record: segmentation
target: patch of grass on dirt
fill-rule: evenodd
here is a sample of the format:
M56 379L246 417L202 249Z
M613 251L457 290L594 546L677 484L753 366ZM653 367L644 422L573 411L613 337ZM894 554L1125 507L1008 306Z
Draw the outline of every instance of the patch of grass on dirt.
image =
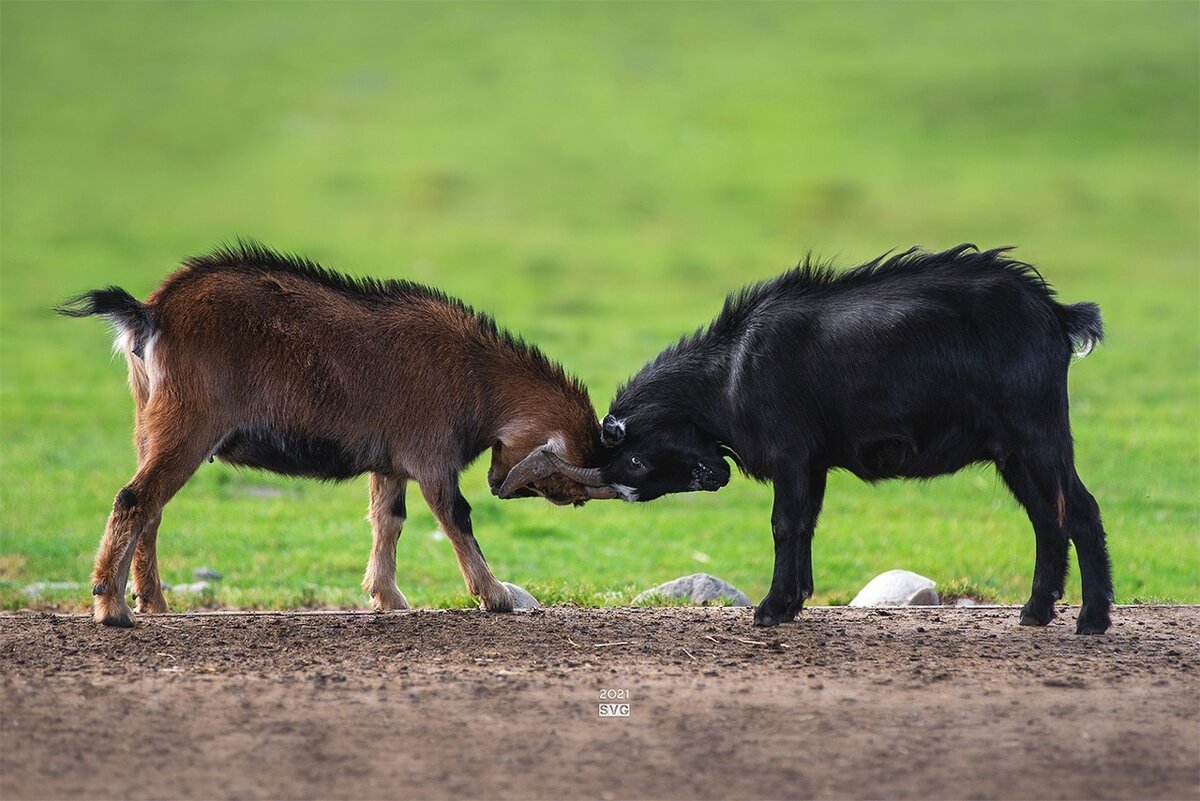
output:
M951 604L961 599L966 599L982 603L1002 603L1003 601L997 588L993 586L982 585L967 578L960 578L938 585L937 590L942 604Z
M38 581L86 582L113 497L133 473L132 404L103 323L57 318L48 310L70 294L113 283L144 297L181 258L245 234L353 274L427 281L494 315L587 381L601 415L619 383L665 346L711 319L729 290L783 271L811 249L848 267L895 247L1016 244L1068 301L1098 301L1109 333L1105 345L1071 369L1072 411L1080 473L1100 502L1110 537L1118 602L1141 596L1200 602L1200 269L1198 5L1194 3L600 4L277 4L0 3L0 240L0 576L0 606L24 605L23 586ZM576 510L491 498L480 464L463 475L479 541L497 575L564 603L600 604L702 569L761 599L772 575L771 489L737 477L722 492L676 496L640 506L601 501ZM211 602L263 606L367 604L359 585L369 549L365 479L332 485L286 479L207 464L166 509L158 545L165 581L185 584L202 564L225 573ZM989 468L931 482L866 485L846 475L832 475L815 547L816 599L847 599L876 574L895 567L986 588L1006 603L1025 600L1035 555L1030 524ZM470 605L449 545L413 490L399 553L401 587L415 605ZM88 588L44 596L42 603L89 602ZM1074 567L1066 598L1080 599Z
M1135 596L1129 598L1126 603L1136 605L1166 605L1180 603L1177 599L1164 596L1156 596L1152 595L1146 596Z

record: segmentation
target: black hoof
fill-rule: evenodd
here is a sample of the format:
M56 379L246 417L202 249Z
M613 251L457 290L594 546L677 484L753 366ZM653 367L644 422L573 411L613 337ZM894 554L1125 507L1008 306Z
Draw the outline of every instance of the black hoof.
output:
M1021 626L1047 626L1055 617L1054 603L1051 599L1043 602L1030 599L1025 605L1022 610L1020 622Z
M1053 611L1045 612L1036 612L1023 609L1020 620L1020 625L1025 626L1043 627L1048 625L1054 619L1055 615Z
M1105 608L1095 613L1090 607L1084 606L1078 618L1076 633L1080 635L1088 635L1103 634L1110 628L1111 624L1109 609Z
M797 603L792 605L776 605L766 600L755 609L753 625L760 627L772 627L793 621L799 612L801 605Z
M100 584L95 584L92 588L92 594L96 596L106 595L106 589L104 585Z

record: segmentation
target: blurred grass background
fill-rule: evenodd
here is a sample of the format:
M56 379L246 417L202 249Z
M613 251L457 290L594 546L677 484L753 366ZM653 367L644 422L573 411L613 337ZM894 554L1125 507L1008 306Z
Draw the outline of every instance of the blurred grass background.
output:
M1109 340L1070 373L1080 473L1103 506L1119 600L1200 600L1200 7L1195 3L296 3L58 3L5 1L0 10L0 599L9 608L32 603L21 588L38 581L86 582L112 497L133 472L132 405L103 324L54 318L48 309L69 294L115 282L143 298L181 258L243 234L356 275L403 277L433 284L496 316L587 381L601 415L618 384L664 346L713 317L727 291L786 269L809 249L848 267L896 247L1015 244L1069 300L1101 303ZM739 478L719 494L680 495L642 506L595 502L580 510L490 497L480 463L463 480L481 544L498 577L527 585L546 600L619 604L644 587L703 569L761 598L771 577L770 489ZM236 470L207 464L166 509L159 544L165 581L184 583L201 564L225 573L214 597L174 599L173 604L366 604L358 585L369 549L365 478L334 486ZM844 474L832 477L816 545L817 602L843 602L876 573L900 566L1013 603L1025 599L1035 553L1030 525L989 467L930 482L867 486ZM401 586L414 604L467 604L452 552L414 490L399 556ZM44 592L41 603L87 604L87 588ZM1079 600L1075 564L1067 598Z

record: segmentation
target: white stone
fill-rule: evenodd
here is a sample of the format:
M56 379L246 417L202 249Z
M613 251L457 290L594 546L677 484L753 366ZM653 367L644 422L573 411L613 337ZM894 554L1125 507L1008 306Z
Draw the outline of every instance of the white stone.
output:
M170 588L171 591L177 593L203 594L209 591L211 587L210 583L206 581L197 581L192 583L177 585Z
M932 580L910 571L896 569L883 573L873 579L850 601L849 606L856 607L926 605L938 605L940 600L935 588L937 584Z
M32 597L40 597L44 592L56 590L73 590L82 589L84 585L78 582L56 581L43 581L28 585L22 590L26 595Z
M502 582L503 586L507 588L513 601L513 609L518 610L535 609L540 608L540 604L534 596L522 587L508 582Z

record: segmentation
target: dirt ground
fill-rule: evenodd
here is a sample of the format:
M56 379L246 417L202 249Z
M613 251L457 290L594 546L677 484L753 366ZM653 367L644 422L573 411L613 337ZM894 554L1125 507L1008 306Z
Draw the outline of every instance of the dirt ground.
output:
M1114 611L1114 628L1101 637L1075 637L1073 608L1046 629L1019 628L1016 608L805 609L797 623L770 630L751 628L749 609L548 609L510 615L430 610L397 613L193 614L142 617L134 630L105 629L80 616L27 613L0 616L0 798L168 798L1086 798L1200 798L1200 607L1123 607ZM628 704L628 717L600 717L600 703Z

